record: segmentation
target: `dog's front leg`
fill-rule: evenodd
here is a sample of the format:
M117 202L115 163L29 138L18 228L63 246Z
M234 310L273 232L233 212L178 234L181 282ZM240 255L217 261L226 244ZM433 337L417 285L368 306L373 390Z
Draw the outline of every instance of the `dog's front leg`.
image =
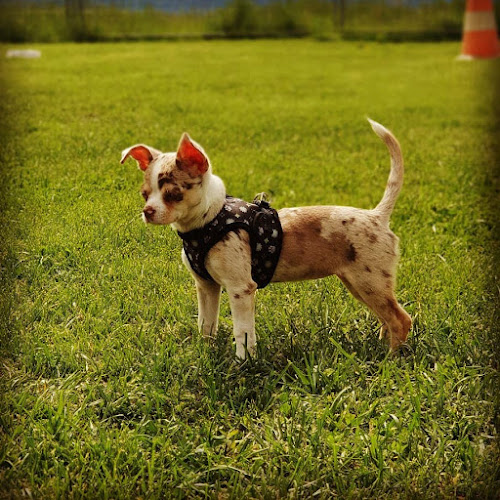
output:
M211 282L197 278L195 277L198 302L198 327L205 337L215 336L217 331L220 300L221 290L221 286L216 283Z
M256 342L255 327L255 301L256 287L251 286L243 292L239 289L234 291L228 288L228 292L233 321L233 329L236 346L236 356L241 359L245 359L247 350L251 357L255 355Z
M254 310L257 285L252 279L250 238L248 233L242 229L230 233L212 248L208 254L206 262L206 267L211 276L227 290L233 319L233 331L236 344L236 356L241 359L245 359L247 351L254 356L256 343Z

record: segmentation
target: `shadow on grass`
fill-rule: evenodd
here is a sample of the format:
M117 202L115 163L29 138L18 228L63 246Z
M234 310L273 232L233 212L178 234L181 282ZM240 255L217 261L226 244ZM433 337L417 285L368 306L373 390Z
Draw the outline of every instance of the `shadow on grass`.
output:
M271 337L266 336L258 345L257 357L249 357L243 362L234 357L230 332L223 329L210 345L200 340L200 348L199 365L193 378L186 382L191 386L191 390L198 392L200 397L207 397L214 409L221 405L227 406L236 414L242 414L251 409L265 411L272 405L284 390L315 395L341 392L346 386L351 385L354 376L360 385L378 371L379 364L388 357L387 347L370 332L368 339L354 331L349 335L334 332L328 328L324 328L311 335L292 328L289 332L283 331L273 332Z

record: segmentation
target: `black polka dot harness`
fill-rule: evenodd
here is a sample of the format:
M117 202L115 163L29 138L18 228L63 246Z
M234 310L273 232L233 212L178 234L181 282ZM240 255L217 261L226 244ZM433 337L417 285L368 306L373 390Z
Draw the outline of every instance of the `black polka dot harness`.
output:
M193 270L203 279L214 281L206 269L205 262L209 250L227 234L232 231L242 229L248 232L250 239L252 266L252 278L257 284L259 288L265 287L271 280L278 262L282 245L283 233L280 221L276 210L272 209L267 201L257 200L251 203L227 195L224 206L213 220L201 228L184 233L178 233L182 239L184 251Z

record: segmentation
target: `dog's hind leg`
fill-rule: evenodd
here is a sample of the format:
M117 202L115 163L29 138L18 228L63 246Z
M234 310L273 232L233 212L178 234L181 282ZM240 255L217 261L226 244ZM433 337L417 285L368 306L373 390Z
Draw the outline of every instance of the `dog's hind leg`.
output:
M382 328L386 330L391 351L397 350L406 340L412 323L409 315L400 305L396 300L393 289L394 287L393 281L387 276L385 280L367 279L365 275L360 280L355 273L350 273L338 276L355 297L367 305L377 316L383 324ZM381 337L385 336L381 332Z

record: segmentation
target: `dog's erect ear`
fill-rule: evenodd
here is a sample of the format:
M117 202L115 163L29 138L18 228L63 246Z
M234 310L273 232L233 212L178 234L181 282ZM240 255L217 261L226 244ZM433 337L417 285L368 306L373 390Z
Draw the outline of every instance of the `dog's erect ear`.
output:
M145 171L153 160L162 153L159 151L146 145L140 144L131 147L123 151L120 163L123 164L129 155L136 160L139 168L143 171Z
M202 147L193 141L191 139L187 133L184 133L181 138L178 148L176 158L176 163L179 168L187 172L192 177L196 177L205 173L209 167L209 162L208 158L204 152Z

